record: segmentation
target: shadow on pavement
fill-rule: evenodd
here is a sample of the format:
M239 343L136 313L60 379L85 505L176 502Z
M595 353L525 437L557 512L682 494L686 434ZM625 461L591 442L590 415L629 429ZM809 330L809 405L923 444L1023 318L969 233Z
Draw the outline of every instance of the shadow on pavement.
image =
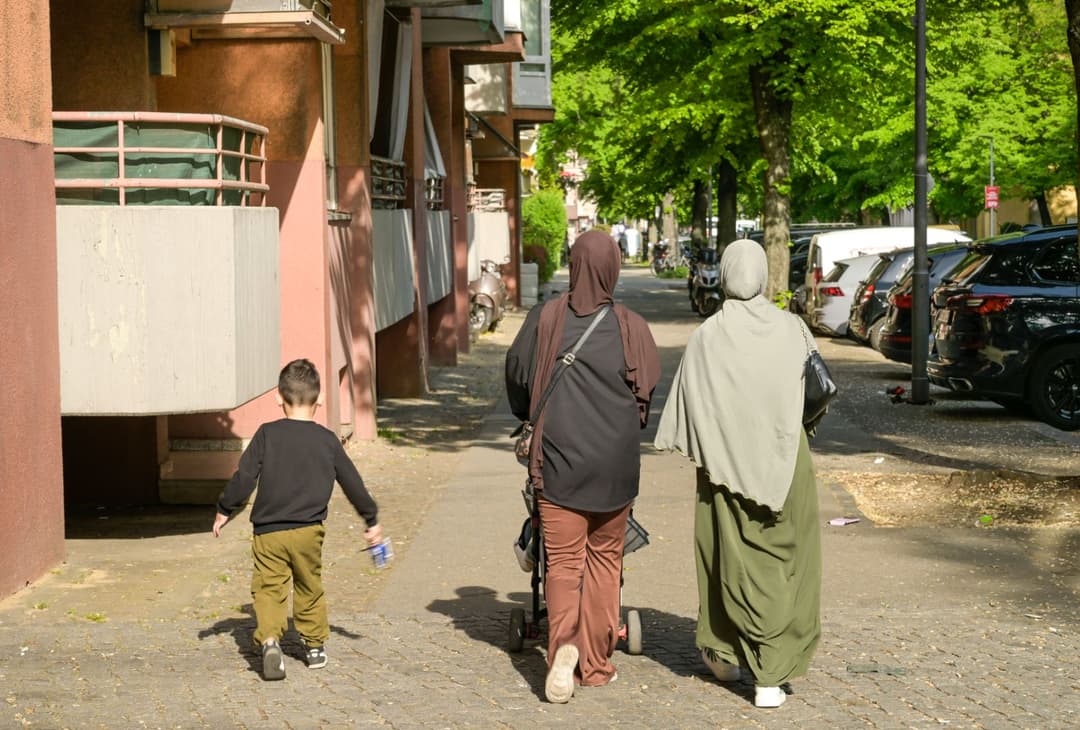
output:
M514 653L508 651L510 611L515 608L526 608L526 620L532 620L531 593L511 593L506 601L498 600L496 590L483 586L463 586L456 589L457 599L432 601L427 607L429 611L449 617L455 628L471 638L507 652L511 662L538 698L543 699L546 673L546 622L542 625L538 638L526 639L522 652ZM752 678L745 678L737 683L718 683L702 661L695 647L696 620L649 608L639 608L642 624L642 656L680 677L695 677L714 684L751 703L754 695ZM621 642L612 660L618 666L621 656L625 659L625 647Z
M213 521L214 507L209 505L146 505L121 507L110 506L69 508L65 515L65 539L125 539L138 540L155 537L190 535L208 532Z
M249 671L261 674L261 655L254 642L255 620L253 605L249 603L239 609L247 616L243 618L230 618L219 621L209 627L198 632L197 636L201 640L214 636L229 634L236 644L238 654L247 662ZM284 654L298 661L304 662L306 649L290 618L288 627L280 642ZM338 626L331 624L330 628L331 634L342 636L348 639L360 639L360 635Z

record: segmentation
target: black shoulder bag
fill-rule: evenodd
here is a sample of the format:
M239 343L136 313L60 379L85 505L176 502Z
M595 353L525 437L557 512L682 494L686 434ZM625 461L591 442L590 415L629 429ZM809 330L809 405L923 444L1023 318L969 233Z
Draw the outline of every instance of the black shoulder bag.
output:
M576 358L576 354L593 331L609 310L610 306L604 306L594 316L588 327L576 342L571 349L560 357L551 376L549 383L530 418L524 422L511 434L511 438L517 437L514 449L518 461L523 465L528 466L534 425L542 413L548 399L561 376L574 362Z
M803 426L811 436L827 411L828 406L838 393L838 389L820 353L810 344L805 327L800 326L809 351L804 368L805 393L804 397Z

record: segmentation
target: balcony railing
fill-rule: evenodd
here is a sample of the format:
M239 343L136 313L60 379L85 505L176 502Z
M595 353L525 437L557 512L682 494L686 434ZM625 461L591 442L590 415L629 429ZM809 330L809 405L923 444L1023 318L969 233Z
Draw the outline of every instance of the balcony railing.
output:
M506 210L505 199L506 195L505 190L501 189L478 188L473 187L469 189L468 198L468 210L474 212L501 212Z
M218 114L180 114L145 112L53 112L57 204L264 206L269 187L266 183L265 127Z
M406 179L404 162L372 156L371 160L372 172L372 207L379 209L393 209L402 207L406 198Z
M426 206L428 210L446 210L445 197L445 177L435 176L426 178L425 184Z

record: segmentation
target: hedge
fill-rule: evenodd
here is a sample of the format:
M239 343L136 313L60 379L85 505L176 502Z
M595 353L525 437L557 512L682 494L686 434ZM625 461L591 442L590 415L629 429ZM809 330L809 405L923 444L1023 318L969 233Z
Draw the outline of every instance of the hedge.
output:
M542 189L525 199L522 208L522 236L525 261L538 263L538 278L540 285L549 281L557 270L567 235L567 220L562 192ZM546 256L541 256L537 248L546 252Z

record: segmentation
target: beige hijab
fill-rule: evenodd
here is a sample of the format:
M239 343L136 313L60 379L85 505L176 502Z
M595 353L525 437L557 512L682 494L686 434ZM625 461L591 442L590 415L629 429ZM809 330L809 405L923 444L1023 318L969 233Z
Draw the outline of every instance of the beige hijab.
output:
M691 335L662 415L654 445L660 449L680 451L708 473L709 480L776 512L782 511L793 476L802 427L804 364L813 340L798 317L779 309L764 296L767 278L767 260L761 245L748 239L729 243L720 262L720 282L726 297L721 309Z

